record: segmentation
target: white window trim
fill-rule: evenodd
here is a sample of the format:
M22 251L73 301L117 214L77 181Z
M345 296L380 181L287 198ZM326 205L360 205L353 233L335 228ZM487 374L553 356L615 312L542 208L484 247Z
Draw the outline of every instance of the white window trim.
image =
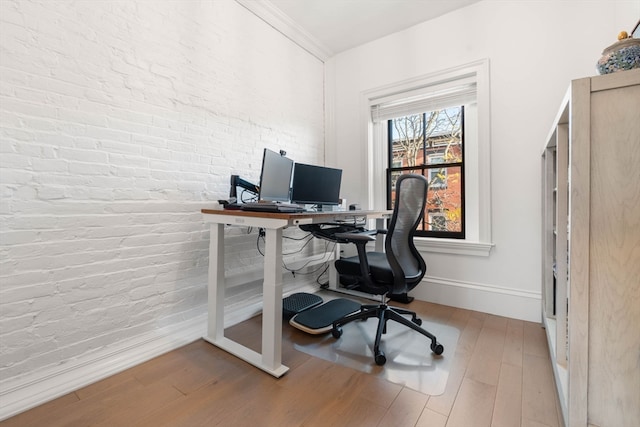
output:
M416 245L419 249L430 252L480 256L489 256L493 244L491 240L491 193L490 170L490 106L489 59L484 59L472 63L369 90L362 93L362 126L367 129L367 168L369 203L374 209L386 209L386 179L387 149L386 144L375 145L374 141L385 138L387 131L385 126L374 126L371 116L371 108L380 99L420 88L469 76L475 78L477 85L477 145L468 144L465 148L465 208L466 239L416 238Z

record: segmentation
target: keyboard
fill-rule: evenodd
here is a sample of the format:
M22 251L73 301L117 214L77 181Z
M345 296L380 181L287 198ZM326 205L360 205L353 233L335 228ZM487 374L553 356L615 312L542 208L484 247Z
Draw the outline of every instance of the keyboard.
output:
M265 212L284 213L290 213L303 212L306 210L299 205L295 204L272 202L274 203L266 202L250 202L242 205L241 209L245 211Z

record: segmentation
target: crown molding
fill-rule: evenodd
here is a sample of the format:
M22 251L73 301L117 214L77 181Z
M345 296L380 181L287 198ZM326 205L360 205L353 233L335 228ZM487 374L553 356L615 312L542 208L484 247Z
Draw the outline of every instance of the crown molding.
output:
M276 7L268 0L236 0L237 3L244 7L285 36L317 58L323 62L335 54L331 49L324 45Z

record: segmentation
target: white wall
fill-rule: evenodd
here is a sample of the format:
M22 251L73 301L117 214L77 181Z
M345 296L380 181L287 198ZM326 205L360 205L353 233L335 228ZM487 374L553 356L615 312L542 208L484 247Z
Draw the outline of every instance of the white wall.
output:
M197 338L204 331L208 256L208 233L199 210L228 195L230 173L236 173L253 182L258 182L263 147L286 150L293 160L324 163L323 64L234 1L5 1L0 1L0 135L1 141L0 276L0 418L153 355ZM255 247L256 236L237 229L229 232L233 243L228 249L228 269L231 275L260 267L261 257Z
M344 168L343 193L349 202L358 202L365 206L369 197L363 184L367 180L366 161L367 140L362 92L487 58L490 62L491 98L491 153L492 241L495 245L488 257L425 253L428 269L425 285L415 289L412 294L422 299L529 320L540 320L540 154L552 122L571 79L594 75L596 62L604 48L615 42L619 31L631 31L640 15L640 1L501 1L486 0L338 55L326 63L328 92L333 98L327 121L327 159L332 164Z

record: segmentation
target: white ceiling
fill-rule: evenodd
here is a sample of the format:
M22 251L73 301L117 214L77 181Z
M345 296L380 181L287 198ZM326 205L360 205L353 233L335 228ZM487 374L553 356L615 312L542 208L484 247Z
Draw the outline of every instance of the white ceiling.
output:
M348 49L371 41L445 14L452 11L469 5L480 0L248 0L241 3L260 3L280 12L296 24L327 52L328 56L339 53Z

